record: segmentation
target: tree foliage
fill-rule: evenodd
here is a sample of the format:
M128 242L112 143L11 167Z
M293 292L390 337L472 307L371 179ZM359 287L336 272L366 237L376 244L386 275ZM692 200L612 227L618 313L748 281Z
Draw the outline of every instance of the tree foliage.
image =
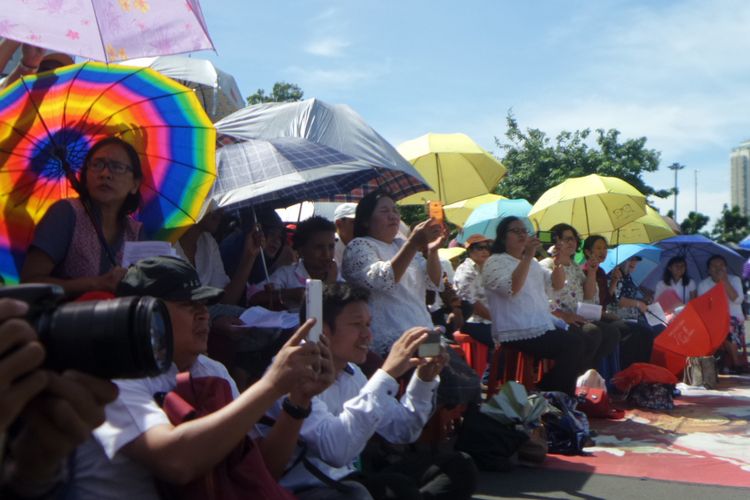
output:
M642 173L657 171L661 155L658 151L646 148L646 138L630 139L620 142L620 132L615 129L605 130L597 129L593 135L590 129L562 132L553 140L539 129L521 130L514 116L509 112L506 118L508 128L505 135L506 142L496 136L495 143L504 153L502 161L509 171L498 186L497 193L512 198L525 198L533 203L548 189L571 177L579 177L594 173L623 179L647 196L667 197L671 190L657 190L644 182ZM589 145L593 137L595 146Z
M263 89L259 89L252 95L247 98L247 103L250 105L268 102L293 102L301 100L304 94L302 90L298 85L281 81L274 84L270 94L266 94Z
M709 221L709 217L699 212L690 211L687 217L680 224L680 229L683 234L705 234L701 231Z
M750 232L748 216L743 215L739 207L735 205L730 210L727 204L724 204L721 216L716 223L712 232L712 237L720 243L739 242Z

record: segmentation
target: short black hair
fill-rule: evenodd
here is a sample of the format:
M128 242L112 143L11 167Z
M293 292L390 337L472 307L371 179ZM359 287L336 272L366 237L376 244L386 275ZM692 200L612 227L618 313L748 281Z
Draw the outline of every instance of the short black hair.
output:
M550 229L552 235L553 243L557 243L558 240L563 237L564 232L568 230L572 232L576 240L576 248L580 247L581 240L578 232L573 226L566 223L558 223Z
M383 198L389 198L395 201L395 198L388 192L384 190L378 189L369 193L362 198L357 205L355 213L355 218L353 232L354 237L364 237L369 235L370 225L370 221L377 205L378 201Z
M504 253L506 252L505 242L510 224L521 219L515 216L508 216L502 219L501 219L496 228L496 236L491 248L491 253L495 254Z
M143 173L140 158L136 150L131 144L116 136L109 136L95 143L89 150L85 158L79 174L79 181L83 191L82 195L90 200L86 183L86 175L91 158L98 150L108 145L117 145L124 149L128 157L132 167L133 178L139 180L143 179ZM140 189L134 194L129 193L126 198L120 211L122 215L127 215L133 213L139 208L141 201Z
M358 302L369 302L370 294L367 289L341 282L341 283L326 284L323 288L322 309L323 321L333 332L336 319L341 312L348 304ZM306 308L304 300L299 312L300 322L303 323L306 317Z
M608 242L604 236L595 234L589 236L584 240L583 244L583 248L584 252L588 250L588 251L592 251L593 247L599 240L603 241L608 247Z
M292 238L292 245L293 249L297 250L306 244L313 234L321 232L327 232L336 233L336 228L335 223L324 217L316 215L304 220L298 224Z
M722 261L727 266L727 262L725 258L721 255L717 254L712 254L708 259L706 263L706 267L707 271L709 269L712 262L717 259Z

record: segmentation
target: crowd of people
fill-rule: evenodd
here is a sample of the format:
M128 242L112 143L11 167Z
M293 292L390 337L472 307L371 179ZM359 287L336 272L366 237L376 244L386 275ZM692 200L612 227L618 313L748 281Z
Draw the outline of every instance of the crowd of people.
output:
M521 217L500 219L493 239L479 234L467 237L466 257L448 281L438 250L447 245L448 228L435 219L422 220L404 235L397 202L388 192L373 191L356 204L339 205L332 221L317 215L302 221L291 232L273 211L263 207L241 210L238 220L213 207L174 244L177 257L151 257L125 268L120 265L125 243L144 239L141 224L131 216L139 207L142 172L139 156L129 143L112 136L91 146L75 183L80 196L56 202L38 223L21 272L21 282L59 285L70 298L101 291L117 296L153 296L165 302L173 337L173 364L159 376L109 381L74 371L55 373L44 368L45 347L24 317L30 305L11 299L0 299L0 430L3 436L2 492L10 498L177 498L189 488L241 488L248 498L471 498L478 474L470 456L459 452L424 452L402 447L386 460L368 459L371 443L382 440L395 445L414 444L437 407L439 387L451 383L446 368L453 362L446 347L454 330L464 332L493 350L499 346L553 361L536 386L541 390L574 393L577 376L611 359L619 368L650 360L653 343L664 327L645 321L650 296L631 279L640 258L630 258L608 274L600 267L608 252L606 238L590 234L583 242L575 228L562 223L552 228L552 248L546 249ZM682 304L722 283L730 305L731 331L723 348L730 367L744 369L739 347L745 345L740 278L728 275L725 260L717 255L708 261L709 277L697 284L686 275L685 260L672 259L654 293L674 290ZM213 411L176 414L171 404L185 372L194 387L200 379L212 379L223 391ZM239 318L250 306L300 315L299 328L261 333ZM416 354L435 328L435 312L428 309L428 296L445 292L447 287L456 291L438 312L447 328L439 354L421 357ZM316 319L305 319L304 286L308 278L324 282L321 341L305 341ZM39 68L41 54L25 48L17 74ZM260 335L269 335L267 357L239 356L257 350ZM598 317L584 317L578 313L579 302L602 306ZM220 466L232 468L220 481L205 480ZM212 340L224 338L223 356L211 351ZM584 264L574 261L582 247Z

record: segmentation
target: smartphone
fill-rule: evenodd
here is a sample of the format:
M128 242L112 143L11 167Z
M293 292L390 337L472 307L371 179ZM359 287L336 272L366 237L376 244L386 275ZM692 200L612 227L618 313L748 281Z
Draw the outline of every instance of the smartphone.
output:
M306 319L315 318L316 322L311 329L307 337L307 341L312 342L318 342L322 333L322 297L323 285L321 280L313 279L306 279Z
M435 219L437 222L442 224L444 221L444 216L443 203L440 201L428 201L428 215L431 219Z
M539 230L541 231L537 231L536 236L539 241L544 244L549 244L553 243L552 231L543 231Z
M428 331L428 337L418 348L418 356L422 358L439 356L441 351L441 332L437 330Z

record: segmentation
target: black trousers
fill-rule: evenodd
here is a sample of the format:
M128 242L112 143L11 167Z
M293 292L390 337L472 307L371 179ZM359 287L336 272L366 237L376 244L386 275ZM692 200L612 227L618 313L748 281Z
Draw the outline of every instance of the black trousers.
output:
M554 366L544 376L537 386L541 391L561 391L573 396L575 389L575 385L578 375L582 373L585 361L582 356L587 340L581 332L573 330L566 331L559 329L554 329L546 332L541 336L530 339L517 340L503 343L522 352L541 358L554 360Z

